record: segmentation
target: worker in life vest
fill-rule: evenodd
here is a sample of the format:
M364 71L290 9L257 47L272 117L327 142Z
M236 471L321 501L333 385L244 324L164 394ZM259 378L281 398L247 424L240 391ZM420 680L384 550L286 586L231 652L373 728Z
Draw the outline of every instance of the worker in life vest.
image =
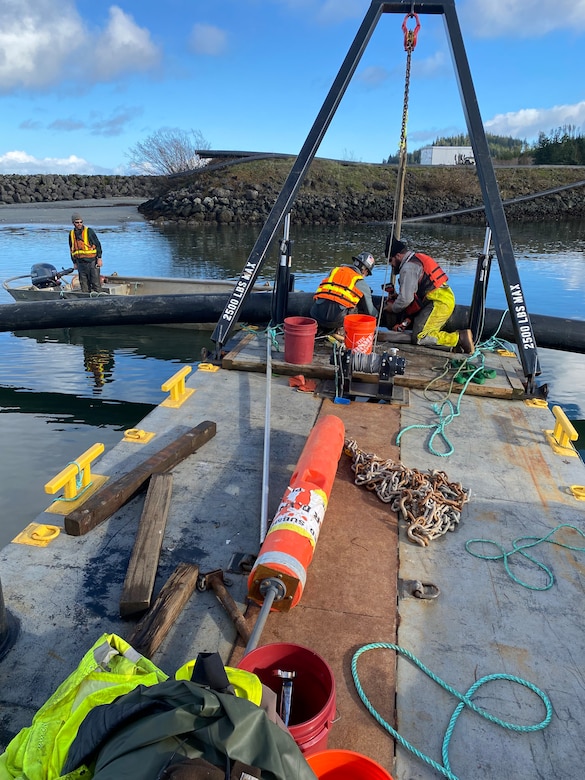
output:
M309 315L316 320L322 333L333 332L341 328L345 316L355 313L363 313L377 318L378 312L373 304L371 287L365 282L365 277L370 276L375 264L375 259L371 253L364 251L352 258L353 264L340 266L332 269L328 277L322 280L314 296L314 300Z
M95 232L92 228L84 226L82 216L76 212L72 216L73 229L69 232L69 246L72 261L78 272L81 292L101 292L102 288L101 283L100 270L102 266L102 249L101 244Z
M412 328L411 342L419 345L447 349L472 355L475 350L471 330L449 332L442 330L455 308L455 298L453 292L447 283L449 278L434 259L422 253L409 250L406 244L389 234L386 244L386 255L398 276L399 291L388 290L388 300L383 309L383 324L390 329L398 332Z

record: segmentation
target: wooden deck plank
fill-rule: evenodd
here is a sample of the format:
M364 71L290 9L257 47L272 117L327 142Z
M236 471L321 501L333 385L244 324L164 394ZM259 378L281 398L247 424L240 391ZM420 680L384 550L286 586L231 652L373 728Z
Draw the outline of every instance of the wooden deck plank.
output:
M151 601L159 560L161 547L171 501L173 476L169 472L151 476L145 502L124 583L120 600L120 616L124 617L144 612L150 608Z
M394 378L394 385L422 390L429 388L440 393L460 394L463 385L453 382L454 370L450 364L453 359L464 361L464 355L407 344L399 343L397 347L406 362L405 373ZM496 371L496 378L486 380L484 384L469 383L465 389L467 395L515 400L521 400L525 397L524 386L517 372L520 366L519 360L503 357L496 352L484 351L483 356L485 367ZM296 365L285 362L283 350L273 350L271 356L272 372L286 376L293 376L301 374L306 378L333 380L335 376L335 366L330 362L331 346L328 342L317 341L312 364ZM266 372L266 348L262 335L246 334L223 360L221 367L232 370ZM381 353L392 345L377 345L376 352Z

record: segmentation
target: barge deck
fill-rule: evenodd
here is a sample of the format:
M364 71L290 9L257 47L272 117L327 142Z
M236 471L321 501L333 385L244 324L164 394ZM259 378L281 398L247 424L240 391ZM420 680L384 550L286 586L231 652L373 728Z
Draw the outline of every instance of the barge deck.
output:
M282 362L282 351L272 351L270 466L268 516L273 517L309 433L319 415L336 414L361 449L421 471L440 469L471 492L456 529L422 547L409 540L404 522L372 492L354 484L350 458L343 453L302 601L288 613L270 613L259 642L296 642L319 652L333 668L337 690L337 717L329 733L328 747L354 750L375 759L398 780L424 780L447 774L404 747L365 709L352 678L351 658L364 645L383 645L361 656L357 667L361 685L377 714L424 754L441 763L441 743L457 700L387 645L403 647L455 689L464 693L482 676L503 673L529 681L550 696L553 716L545 729L516 733L465 711L454 728L449 755L454 776L461 778L553 776L569 780L580 775L585 714L582 663L585 646L581 610L585 567L581 531L584 505L570 489L585 484L584 462L553 451L544 433L556 424L550 408L526 403L518 390L517 361L488 352L486 362L497 374L483 385L469 384L447 433L454 450L448 458L431 454L427 442L437 418L432 406L450 388L434 381L431 394L426 388L444 354L399 346L406 359L406 373L395 382L408 393L403 403L335 403L326 389L331 377L328 348L318 347L312 366L291 366ZM265 340L242 334L217 372L192 371L185 384L195 392L179 407L159 405L139 426L156 435L146 444L123 440L95 463L93 470L113 481L205 421L216 422L216 435L172 469L174 485L155 586L156 594L180 564L195 564L201 573L223 570L230 582L230 592L251 627L259 608L246 602L247 577L233 562L259 550L264 423L266 415ZM137 620L120 618L120 599L144 504L141 491L110 517L81 537L62 533L45 547L13 543L0 552L0 575L7 610L21 623L16 643L0 662L0 748L22 729L103 632L131 638ZM168 675L199 652L219 651L225 662L236 664L245 649L233 623L211 591L194 591L151 658ZM473 557L465 547L470 539L491 539L508 551L520 537L554 537L530 550L551 569L555 581L546 591L525 587L507 574L502 562ZM513 682L491 681L474 695L474 702L502 720L529 727L544 718L544 706L534 693ZM537 588L546 581L542 570L518 554L508 559L515 577ZM317 392L297 392L288 379L299 374L319 380ZM415 599L411 585L420 582L432 587L438 598ZM35 522L62 524L63 516L44 512ZM462 389L453 385L452 399Z

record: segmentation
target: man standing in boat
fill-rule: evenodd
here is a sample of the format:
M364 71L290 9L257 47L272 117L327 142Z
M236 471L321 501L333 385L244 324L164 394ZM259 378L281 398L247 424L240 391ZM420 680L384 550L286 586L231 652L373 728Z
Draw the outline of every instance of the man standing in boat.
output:
M475 350L471 330L448 332L442 329L453 312L455 305L455 297L447 283L449 278L434 259L427 255L409 250L405 243L389 235L386 244L386 254L399 279L399 292L388 290L388 300L384 307L384 325L393 331L402 331L412 326L411 342L423 346L450 349L471 355Z
M101 285L100 270L102 266L102 249L101 244L95 232L92 228L84 226L82 216L75 212L72 216L73 229L69 232L69 243L71 258L74 265L78 272L81 292L100 292L102 289Z
M346 315L359 312L378 318L378 313L373 304L371 288L364 279L371 274L375 264L375 259L371 253L364 251L352 258L353 265L345 265L334 268L326 278L320 284L314 296L314 300L309 315L316 320L321 332L333 332L343 327L343 321Z

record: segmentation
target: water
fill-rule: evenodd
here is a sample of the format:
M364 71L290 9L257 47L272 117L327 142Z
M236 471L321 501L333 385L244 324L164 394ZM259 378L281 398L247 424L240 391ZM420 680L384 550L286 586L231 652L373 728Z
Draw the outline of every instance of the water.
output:
M135 426L151 408L165 398L159 386L182 366L199 360L202 346L211 346L207 335L193 330L135 326L92 329L79 328L0 334L0 419L3 443L0 459L0 543L1 547L50 504L51 497L44 493L43 484L98 440L109 449L121 439L124 430ZM237 279L260 228L203 226L193 229L137 222L96 226L104 249L104 273ZM585 319L585 222L510 227L527 306L532 313ZM379 258L383 252L386 229L381 225L291 228L296 289L312 290L330 268L366 248ZM436 258L449 274L458 303L469 304L477 259L485 241L483 228L417 223L403 226L402 237ZM58 225L0 225L1 278L28 273L34 262L50 262L59 269L69 266L66 229ZM585 356L539 349L542 371L538 381L549 384L549 400L562 406L573 421L585 421ZM507 308L502 284L495 259L486 304L492 308ZM277 242L270 250L259 281L272 281L278 260ZM378 266L370 280L375 293L380 291L386 271ZM10 295L0 289L0 303L11 303Z

